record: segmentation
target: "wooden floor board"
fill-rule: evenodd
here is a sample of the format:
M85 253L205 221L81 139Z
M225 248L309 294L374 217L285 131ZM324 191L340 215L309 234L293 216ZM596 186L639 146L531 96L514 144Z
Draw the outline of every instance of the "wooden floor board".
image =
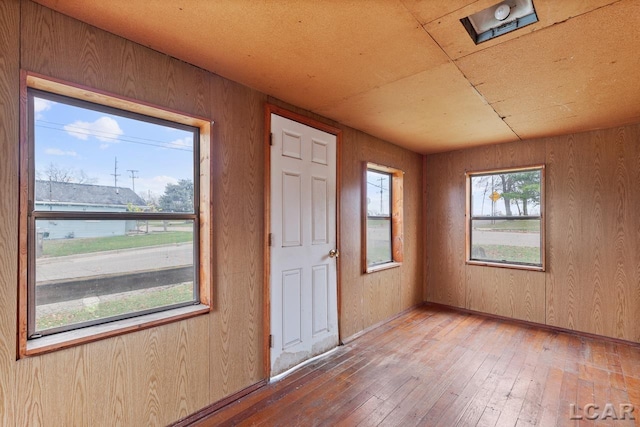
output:
M437 307L425 306L411 311L362 335L329 355L304 366L279 381L271 383L196 422L194 426L233 426L237 425L286 426L438 426L640 426L640 421L604 419L592 421L585 418L585 407L590 404L598 405L601 414L607 403L612 404L620 416L620 404L633 404L635 417L640 419L640 347L565 333Z

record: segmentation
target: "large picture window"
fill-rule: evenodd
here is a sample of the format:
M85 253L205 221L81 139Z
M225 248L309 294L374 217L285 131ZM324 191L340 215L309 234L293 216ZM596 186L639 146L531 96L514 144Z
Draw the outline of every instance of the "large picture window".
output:
M467 262L473 264L504 266L529 269L544 270L544 165L524 168L467 173Z
M402 205L403 189L403 173L399 170L367 162L365 172L365 186L363 192L366 196L365 203L365 212L363 226L363 236L364 272L370 272L399 265L402 261L402 249L403 235L402 231L403 213Z
M210 287L201 279L209 274L208 267L201 262L201 230L209 226L208 209L201 209L201 202L209 200L208 187L201 189L201 173L202 147L207 151L208 123L195 119L95 93L104 104L89 101L83 96L74 97L74 88L33 77L27 79L25 131L22 152L21 184L22 190L21 243L26 246L21 262L21 354L42 348L40 341L59 347L70 333L89 337L128 327L139 327L141 322L155 322L209 308Z

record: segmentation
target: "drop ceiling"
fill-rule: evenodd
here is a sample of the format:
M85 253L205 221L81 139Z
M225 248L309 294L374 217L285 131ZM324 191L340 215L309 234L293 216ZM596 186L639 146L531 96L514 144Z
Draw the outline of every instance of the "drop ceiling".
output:
M270 0L165 0L143 1L119 0L37 0L42 5L256 89L287 102L420 153L432 153L480 145L564 134L640 122L640 0L534 0L539 22L476 46L459 20L498 3L494 0Z

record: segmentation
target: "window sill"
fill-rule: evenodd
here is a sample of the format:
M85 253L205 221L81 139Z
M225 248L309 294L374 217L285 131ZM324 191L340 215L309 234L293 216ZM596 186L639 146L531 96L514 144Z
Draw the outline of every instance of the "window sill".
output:
M202 304L183 307L133 318L126 319L46 336L28 341L26 345L26 350L20 357L34 356L95 341L161 325L186 319L210 312L210 307Z
M467 265L471 265L491 267L514 269L532 271L537 271L544 272L545 268L542 266L522 265L518 264L513 264L493 262L485 261L467 260L466 263Z
M402 264L401 262L390 262L388 263L382 264L374 266L369 267L368 266L364 273L371 273L388 269L400 267Z

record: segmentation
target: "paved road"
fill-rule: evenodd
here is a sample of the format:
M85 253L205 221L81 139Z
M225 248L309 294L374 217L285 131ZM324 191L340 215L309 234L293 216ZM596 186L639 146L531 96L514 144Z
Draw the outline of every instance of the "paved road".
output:
M38 259L36 273L39 282L56 281L77 278L144 271L161 268L193 265L193 243L184 243L183 244L167 245L133 249L110 251L101 253Z
M540 237L539 233L508 232L498 231L474 230L473 233L473 241L474 245L504 245L530 247L538 247L540 244Z

